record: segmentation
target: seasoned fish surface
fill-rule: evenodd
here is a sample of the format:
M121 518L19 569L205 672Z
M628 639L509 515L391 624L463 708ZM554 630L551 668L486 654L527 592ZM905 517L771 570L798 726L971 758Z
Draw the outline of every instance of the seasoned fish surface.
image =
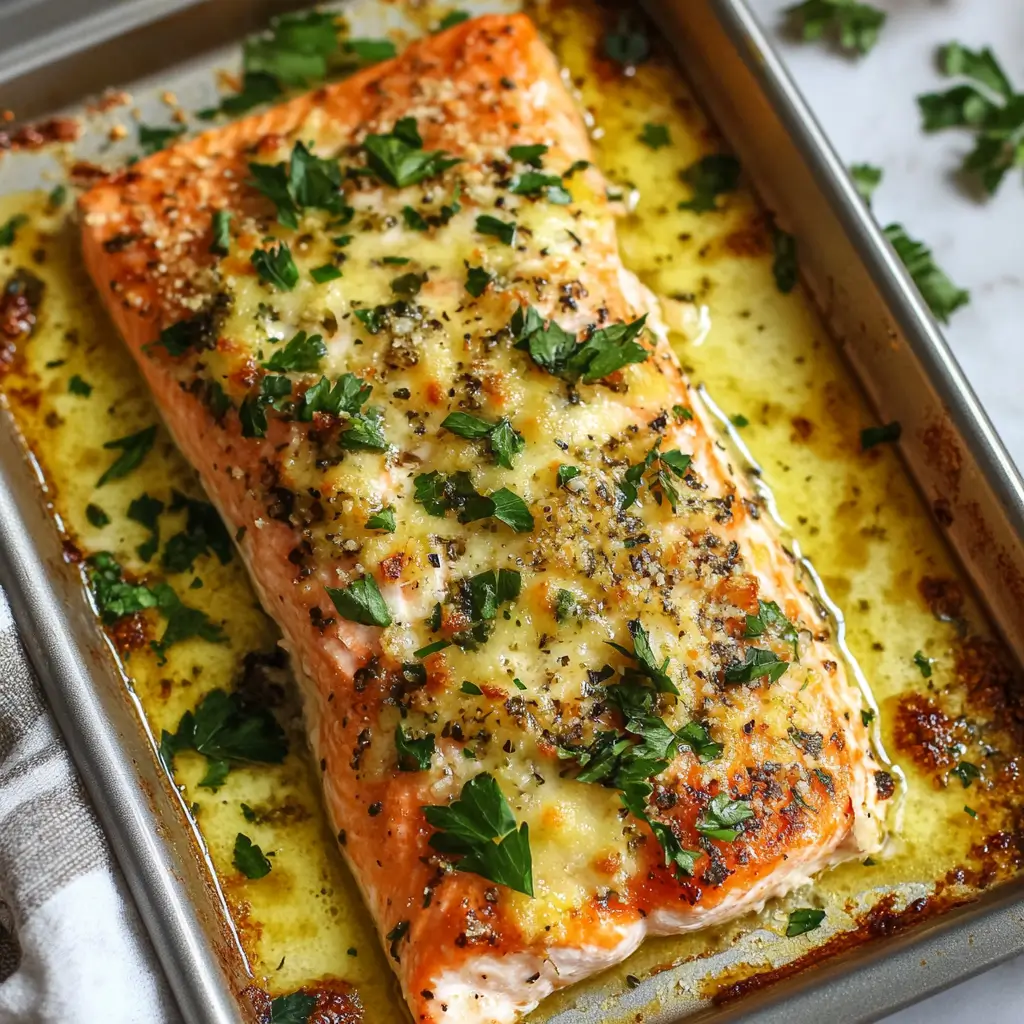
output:
M854 687L763 508L732 467L670 349L653 298L620 263L612 212L579 115L549 52L525 16L479 18L415 44L397 59L139 162L82 198L83 244L89 270L148 380L172 433L235 534L265 608L279 623L304 690L310 739L321 764L326 805L418 1022L514 1022L549 993L626 957L645 936L703 927L759 906L833 863L877 849L882 835L873 757Z

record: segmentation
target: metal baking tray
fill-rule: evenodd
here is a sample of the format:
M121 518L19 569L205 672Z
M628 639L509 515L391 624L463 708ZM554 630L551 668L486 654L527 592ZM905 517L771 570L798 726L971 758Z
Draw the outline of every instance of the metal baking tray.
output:
M800 242L804 280L881 419L902 422L901 454L929 506L942 499L939 525L1017 659L1024 664L1024 485L907 274L855 193L844 169L743 0L652 0L646 5L729 143L752 171L762 198ZM11 417L0 408L0 572L21 636L111 842L188 1024L241 1024L253 1018L241 991L251 982L222 897L197 835L156 757L154 740L85 598L79 574L66 562L41 473L22 451ZM301 5L283 0L110 0L85 6L61 0L0 10L0 105L33 120L110 86L126 86L199 62L278 12ZM698 1012L700 1020L856 1024L877 1018L1024 951L1024 880L989 890L981 899L885 941L871 942L725 1007ZM653 987L647 983L626 995L616 1012L641 1009L650 1023L690 1020L695 1003L669 999L652 1009ZM596 1004L555 1017L551 1024L606 1021L608 1007ZM698 962L680 967L698 979L705 971Z

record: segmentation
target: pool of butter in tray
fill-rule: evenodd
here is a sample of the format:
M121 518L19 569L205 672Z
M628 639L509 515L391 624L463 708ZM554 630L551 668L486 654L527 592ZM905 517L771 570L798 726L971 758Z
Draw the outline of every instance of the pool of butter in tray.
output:
M859 452L858 433L872 418L804 294L777 292L758 208L747 190L730 197L725 211L700 216L675 208L689 193L678 172L720 145L676 71L656 60L641 67L634 78L600 76L592 64L601 22L592 8L556 9L544 25L594 121L596 159L619 189L636 190L640 200L619 225L623 259L653 291L665 297L691 295L710 310L711 331L700 346L684 332L674 337L681 360L727 414L747 417L741 435L761 464L784 517L847 617L848 640L880 704L883 739L889 707L897 695L924 685L911 657L920 648L936 659L934 682L947 680L952 627L936 622L916 593L921 575L955 575L955 570L892 451ZM20 264L31 268L48 287L41 323L26 350L27 365L4 380L13 411L48 474L58 512L83 551L110 550L132 571L145 572L133 551L147 534L122 514L143 489L166 499L172 486L198 495L193 476L164 433L143 467L97 494L93 483L111 459L101 444L139 429L155 419L149 397L125 349L99 307L78 260L73 229L38 196L0 198L0 223L21 209L31 218L13 247L0 250L0 279ZM257 980L280 993L324 977L343 977L358 989L370 1021L394 1020L403 1013L386 960L321 812L316 769L306 753L297 716L292 723L292 753L282 767L235 768L217 793L197 787L203 769L198 757L179 755L178 779L194 809L239 925ZM247 651L271 649L277 631L258 608L238 559L225 567L206 557L195 566L203 588L187 591L187 602L226 620L227 645L188 642L173 649L162 668L145 648L132 654L126 665L155 734L172 728L209 688L232 685ZM962 793L938 790L911 769L902 830L885 860L873 867L852 863L824 875L815 896L842 899L877 885L942 878L986 831L984 812L975 823L964 813ZM723 947L754 922L748 918L713 933L650 941L615 973L621 977ZM231 869L231 849L239 830L275 854L271 875L250 883ZM668 125L673 145L653 151L637 139L646 122ZM100 530L90 525L83 510L93 500L108 508L113 522ZM545 1002L536 1019L572 1004L578 988ZM76 372L95 388L88 399L69 393L66 381ZM243 801L258 812L254 824L242 818ZM761 920L777 928L780 919L770 906ZM171 581L185 594L191 575ZM669 313L686 307L668 297Z

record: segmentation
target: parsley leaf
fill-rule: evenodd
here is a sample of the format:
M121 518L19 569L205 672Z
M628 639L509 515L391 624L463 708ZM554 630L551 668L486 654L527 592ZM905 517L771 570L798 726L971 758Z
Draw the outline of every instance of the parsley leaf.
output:
M395 533L397 528L394 507L388 506L379 511L370 515L367 520L365 525L367 529L378 529L390 533Z
M329 58L338 50L338 38L334 13L314 11L303 14L285 14L271 20L269 32L246 40L242 53L246 73L263 73L282 86L302 87L327 76Z
M320 334L307 335L305 331L299 331L283 348L276 351L269 361L262 363L264 369L281 372L293 371L298 372L311 372L318 369L321 361L327 354L327 348Z
M68 391L72 394L83 397L89 397L94 387L78 375L74 374L68 381Z
M15 214L0 226L0 248L10 247L14 243L17 232L22 226L28 223L29 219L25 214Z
M216 689L206 694L193 711L185 712L175 733L162 732L161 755L169 770L173 768L173 757L178 752L193 750L207 758L210 762L281 764L288 752L287 737L274 715L266 708L246 703L239 694Z
M678 689L669 676L667 671L670 659L666 657L663 662L659 664L651 647L649 634L638 618L628 622L627 626L633 640L633 652L614 642L606 641L607 644L636 663L636 667L625 670L624 674L627 679L638 676L651 682L656 692L679 695Z
M861 450L866 451L875 446L882 443L895 443L900 439L902 428L899 422L895 421L882 426L865 428L860 433Z
M158 600L148 587L124 581L122 567L109 552L100 552L87 559L89 584L102 620L108 626L123 616L136 613L155 606Z
M789 294L797 284L799 276L798 272L797 245L795 237L780 228L773 222L770 229L773 252L773 259L772 270L778 291L783 294Z
M1011 168L1024 166L1024 94L1018 93L990 49L973 51L957 43L951 43L940 49L939 65L945 74L967 80L944 92L918 96L924 130L930 132L951 128L966 128L976 133L974 149L964 158L961 169L967 175L977 178L986 193L994 194Z
M844 51L866 54L876 43L887 16L885 12L869 4L852 0L805 0L786 9L785 13L805 41L816 41L829 34Z
M556 478L557 487L563 487L571 480L579 476L581 472L577 466L563 464L558 467Z
M858 193L865 202L870 205L873 195L883 178L883 170L879 167L864 163L852 165L850 169L850 174Z
M403 188L441 174L447 169L461 162L458 158L450 158L442 151L425 151L417 129L415 119L407 117L399 120L390 134L368 134L363 144L366 153L368 169L384 182L395 187Z
M230 223L232 216L230 211L222 209L214 212L211 223L212 238L209 250L212 254L224 256L228 254L230 245Z
M525 449L525 443L522 436L516 431L509 420L504 417L494 423L467 413L456 412L448 415L440 426L459 436L473 440L488 439L496 463L504 468L513 469L513 459Z
M365 574L345 587L339 588L325 587L327 593L340 616L345 619L369 626L387 627L392 624L392 616L373 576Z
M933 675L932 660L924 655L922 651L918 650L913 654L913 660L915 664L924 678L929 678Z
M950 775L955 776L961 781L963 788L969 788L973 781L981 778L981 771L975 764L960 760L956 767L951 770Z
M534 526L534 520L524 500L508 488L502 488L490 494L489 499L493 504L493 510L490 515L509 526L517 533L530 532Z
M509 189L513 194L531 196L543 196L550 202L557 205L565 205L571 203L572 199L571 193L565 188L559 175L550 175L534 170L515 175L509 183Z
M481 267L467 266L467 276L465 285L466 289L473 297L478 298L484 293L489 285L494 280L495 275Z
M197 116L203 120L210 120L222 113L234 117L246 112L262 104L271 102L282 95L283 89L274 76L263 72L244 71L242 87L239 92L226 96L217 107L200 110Z
M678 839L668 825L658 821L646 819L663 850L665 867L671 867L677 878L683 876L692 876L695 870L696 860L702 856L702 851L693 851L683 848Z
M348 209L341 187L341 171L338 162L317 157L301 142L296 142L293 148L288 165L281 163L275 165L250 162L248 166L252 176L247 183L272 200L277 210L277 217L280 223L293 229L297 229L299 211L309 208L323 209L336 215L343 215Z
M120 450L122 454L111 464L98 480L97 488L113 480L124 478L141 464L151 449L155 440L157 427L153 425L133 434L107 442L102 447L108 450Z
M542 165L542 157L550 148L544 144L512 145L508 151L510 158L514 161L526 163L538 170Z
M738 186L741 169L739 161L733 155L723 154L711 154L703 157L680 173L680 179L693 190L693 198L678 204L679 209L687 209L697 213L702 213L721 209L717 202L717 196L734 192Z
M316 997L300 991L295 993L274 998L271 1003L271 1013L270 1024L308 1024L313 1011L316 1007L317 1001Z
M357 57L362 64L369 65L393 58L398 54L395 45L388 39L357 38L346 40L342 47L344 51Z
M151 535L148 539L139 545L136 550L139 558L145 562L149 562L155 554L159 546L159 515L164 511L164 502L144 493L129 504L126 515L128 519L138 523L150 531Z
M467 12L463 10L452 10L439 21L436 31L439 32L455 26L469 19L472 16Z
M696 824L697 830L710 838L731 842L735 840L742 830L736 827L745 821L754 817L749 801L744 799L730 800L727 793L723 792L712 798Z
M311 269L310 276L315 283L322 284L343 277L342 272L336 265L328 263L315 268Z
M197 348L213 347L216 337L214 316L211 311L205 311L179 321L163 329L152 345L162 347L173 357L180 357Z
M798 630L786 617L776 602L758 600L758 612L756 616L746 615L744 639L756 639L766 634L777 636L791 644L796 652L798 641Z
M817 929L826 916L826 910L811 908L801 908L793 911L789 914L786 932L786 936L792 938Z
M638 139L650 148L655 150L671 145L671 137L668 127L665 125L649 123L645 123L643 130Z
M395 728L395 743L398 756L398 766L401 771L421 771L430 769L432 756L435 748L435 736L428 732L421 738L417 739L406 733L400 723Z
M518 307L509 324L509 328L516 340L515 347L526 350L538 366L565 379L593 383L629 365L646 361L651 353L635 340L643 333L647 314L628 324L618 324L595 330L582 342L577 343L576 338L552 320L545 326L543 318L533 307Z
M508 222L503 221L491 215L479 215L475 221L476 230L481 234L495 237L505 244L511 246L515 245L518 225L514 221Z
M212 643L222 643L227 641L220 626L212 622L204 612L184 604L168 584L161 583L152 588L159 609L167 621L164 632L159 641L151 641L150 646L156 653L160 664L166 663L166 652L172 645L194 638L199 638Z
M100 529L110 524L110 517L103 508L93 503L88 503L85 509L86 518L93 527Z
M696 721L692 721L676 733L676 738L679 749L687 749L695 753L702 763L713 760L721 755L724 749L724 745L712 740L708 728L704 725Z
M606 33L602 43L604 56L626 68L631 68L647 60L651 53L651 45L642 25L638 24L630 15L624 13L620 17L615 29Z
M523 499L507 488L503 488L486 497L478 493L473 485L469 474L462 470L448 477L436 471L418 475L414 480L414 500L422 504L429 514L442 518L448 510L457 509L459 522L468 523L491 517L497 518L517 532L530 532L535 524L532 515Z
M183 134L185 130L185 126L167 127L153 127L143 124L138 125L138 140L144 154L151 155L163 149L167 144Z
M743 662L737 661L725 668L724 681L729 684L750 683L766 677L769 685L779 679L788 670L790 663L781 659L772 651L755 647L747 647Z
M969 291L958 288L935 263L932 252L922 243L910 238L900 224L891 224L884 228L884 233L905 266L927 305L940 322L946 323L953 312L970 301Z
M233 863L236 869L249 879L254 880L264 877L271 872L271 863L259 846L255 844L244 834L237 833L233 854Z
M280 291L291 291L299 281L299 274L288 245L282 241L277 247L268 250L258 249L251 254L251 262L261 280L273 285Z
M328 378L324 377L305 391L299 413L299 418L304 421L311 421L315 412L331 414L337 416L343 413L355 418L372 393L372 387L354 374L348 372L341 375L332 386Z
M514 816L494 777L485 771L469 780L462 788L459 798L447 806L424 806L423 810L429 824L438 830L430 839L430 845L441 853L456 855L462 858L456 866L457 870L475 874L529 896L533 896L532 861L527 823L523 823L517 830Z
M215 507L209 502L190 498L174 490L169 511L174 512L184 509L188 512L184 529L170 538L165 547L161 561L162 566L167 572L174 573L190 571L197 557L215 554L222 565L228 564L234 554L230 535Z

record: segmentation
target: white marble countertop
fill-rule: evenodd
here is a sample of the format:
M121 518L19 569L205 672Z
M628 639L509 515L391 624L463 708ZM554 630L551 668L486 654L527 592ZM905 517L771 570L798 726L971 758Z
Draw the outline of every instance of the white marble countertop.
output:
M950 86L934 66L937 45L956 40L974 49L990 44L1012 80L1024 91L1024 4L1018 0L870 0L890 15L876 47L865 57L848 59L821 43L798 43L786 37L780 13L792 0L748 0L776 41L795 78L844 161L882 166L886 176L872 203L880 222L901 221L912 236L931 246L937 262L958 285L971 291L971 303L954 313L945 333L969 380L1018 465L1024 466L1024 347L1019 319L1024 310L1024 172L1010 172L995 198L980 203L962 194L952 176L972 142L964 132L944 132L929 136L922 134L915 96ZM885 1019L887 1024L958 1024L971 1019L987 1024L1020 1024L1024 1017L1024 957Z

